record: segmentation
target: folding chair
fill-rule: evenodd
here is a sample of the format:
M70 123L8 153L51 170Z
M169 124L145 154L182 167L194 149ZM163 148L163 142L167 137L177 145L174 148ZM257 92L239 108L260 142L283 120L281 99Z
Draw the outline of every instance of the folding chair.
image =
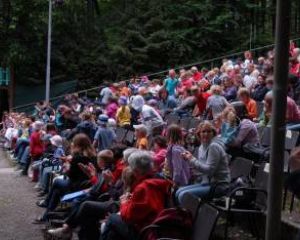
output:
M255 221L250 221L251 217L255 215L262 214L266 211L267 191L268 177L268 173L265 169L266 164L262 164L259 168L255 180L254 187L239 187L231 191L226 199L225 205L221 205L212 203L211 205L220 211L225 212L226 214L226 221L224 235L225 240L228 238L228 234L229 220L232 214L236 213L243 214L247 214L248 220L251 225L251 228L254 227L257 235L258 235L257 226ZM235 202L236 197L245 196L249 196L253 195L253 199L249 199L249 203L246 205L239 206L236 201Z
M192 118L188 117L184 117L186 118L181 118L179 124L180 127L187 130L189 129L190 123Z
M135 138L134 132L130 130L127 131L129 132L127 132L124 140L122 141L125 141L129 146L133 146Z
M192 118L190 121L189 129L197 128L201 121L201 119L196 118Z
M178 124L180 119L178 115L173 114L169 114L165 117L167 118L165 119L167 123L167 125L176 124Z
M211 239L212 234L215 228L216 223L218 219L219 213L219 211L208 204L204 203L199 208L196 220L194 223L194 231L192 236L192 240L207 240Z
M117 142L122 142L126 136L128 130L120 127L119 126L116 130Z
M196 219L198 212L198 210L200 206L200 199L189 193L187 193L183 195L182 200L181 207L186 209L190 211L192 215L194 220Z

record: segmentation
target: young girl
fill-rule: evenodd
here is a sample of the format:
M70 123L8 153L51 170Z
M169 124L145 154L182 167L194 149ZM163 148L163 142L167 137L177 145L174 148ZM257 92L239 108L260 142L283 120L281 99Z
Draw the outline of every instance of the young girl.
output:
M186 151L182 145L183 141L183 136L181 128L177 125L171 125L167 130L167 137L168 147L167 151L166 158L165 173L168 172L167 175L174 181L176 185L181 186L187 185L189 183L191 175L189 166L188 162L187 162L183 159L182 154Z
M238 133L238 128L239 122L236 116L234 108L228 107L222 112L223 122L221 126L221 138L223 141L225 145L227 145L231 143L236 137Z
M162 170L163 164L165 160L167 152L167 142L165 138L161 136L158 136L153 139L154 144L153 148L154 154L153 158L154 164L154 170L158 172L161 172Z

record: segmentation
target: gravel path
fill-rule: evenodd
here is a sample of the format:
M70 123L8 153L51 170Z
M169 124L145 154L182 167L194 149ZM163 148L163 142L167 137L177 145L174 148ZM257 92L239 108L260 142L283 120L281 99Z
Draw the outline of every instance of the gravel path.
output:
M0 240L22 240L26 239L31 240L39 240L43 239L41 231L41 226L31 224L32 220L41 213L42 209L38 209L35 205L36 197L36 193L33 188L34 184L26 177L22 177L17 175L13 168L6 159L5 153L0 149Z

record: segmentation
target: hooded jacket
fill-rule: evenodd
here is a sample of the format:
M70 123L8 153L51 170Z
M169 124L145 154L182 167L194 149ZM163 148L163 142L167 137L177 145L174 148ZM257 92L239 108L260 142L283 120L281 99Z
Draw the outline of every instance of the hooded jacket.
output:
M170 189L172 184L170 181L161 179L148 178L143 180L133 188L132 193L132 197L125 202L121 203L120 209L120 213L123 221L127 223L132 225L139 231L146 226L152 223L158 215L165 207L167 201L170 196Z

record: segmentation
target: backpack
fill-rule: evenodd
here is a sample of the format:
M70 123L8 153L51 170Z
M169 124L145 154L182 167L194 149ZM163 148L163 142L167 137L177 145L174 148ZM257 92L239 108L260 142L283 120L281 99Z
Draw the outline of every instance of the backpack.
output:
M155 240L161 238L167 238L182 239L186 240L190 239L193 227L193 222L192 215L189 211L182 208L170 208L168 209L164 209L155 219L150 226L148 226L141 232L140 239L143 240Z

